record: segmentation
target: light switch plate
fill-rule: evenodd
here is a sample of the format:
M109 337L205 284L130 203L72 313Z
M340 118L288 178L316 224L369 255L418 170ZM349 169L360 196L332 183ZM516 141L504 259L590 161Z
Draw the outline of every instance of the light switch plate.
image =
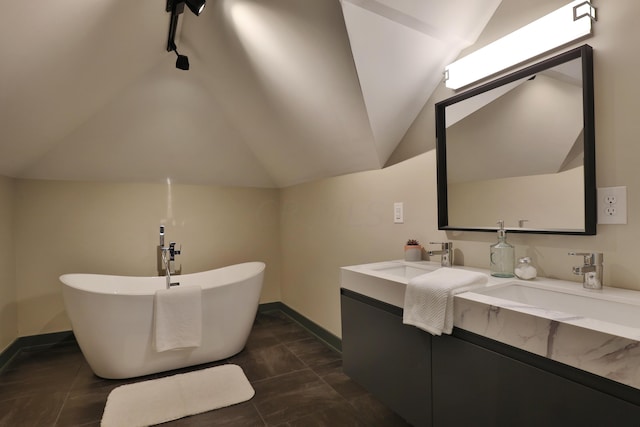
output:
M597 189L597 202L598 210L597 214L598 220L598 224L627 224L627 186L619 186L617 187L605 187Z
M394 223L396 224L400 224L404 223L404 221L403 202L395 202L394 205Z

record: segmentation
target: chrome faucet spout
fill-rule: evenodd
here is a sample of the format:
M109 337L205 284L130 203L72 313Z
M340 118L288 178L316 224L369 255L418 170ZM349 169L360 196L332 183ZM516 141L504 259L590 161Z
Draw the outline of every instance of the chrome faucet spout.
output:
M429 242L432 244L441 245L441 250L430 250L426 252L430 256L437 255L441 255L441 266L446 267L451 267L453 264L453 246L452 242Z
M597 267L593 266L588 266L584 265L586 266L575 266L572 268L573 274L578 275L582 275L589 272L595 272Z
M584 256L584 264L580 266L575 266L571 268L574 275L583 275L583 287L587 289L602 289L603 283L603 254L598 252L587 253L573 252L569 252L569 255L576 256Z

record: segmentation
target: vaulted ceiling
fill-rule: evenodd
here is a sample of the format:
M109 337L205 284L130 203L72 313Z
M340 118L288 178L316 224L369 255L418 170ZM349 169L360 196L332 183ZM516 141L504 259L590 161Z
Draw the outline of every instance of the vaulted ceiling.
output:
M169 17L163 0L59 0L49 2L5 2L0 19L0 53L0 175L20 178L113 181L157 181L169 178L177 182L263 187L282 187L316 179L383 167L441 80L443 67L477 39L501 0L211 0L199 18L187 11L181 16L176 40L180 54L189 55L190 71L176 70L174 53L166 51Z

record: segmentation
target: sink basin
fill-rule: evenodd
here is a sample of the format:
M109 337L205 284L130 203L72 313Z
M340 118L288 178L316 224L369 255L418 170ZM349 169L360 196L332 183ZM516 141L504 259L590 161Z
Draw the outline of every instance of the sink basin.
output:
M404 296L406 285L410 279L419 275L431 272L439 268L441 264L429 261L410 262L401 260L381 262L341 267L341 288L346 289L395 306L402 308L404 304Z
M438 268L434 266L415 266L407 264L401 264L397 265L372 266L370 269L376 272L400 277L408 280L417 276L431 272L436 270Z
M636 296L632 297L624 294L624 290L607 288L601 291L585 290L578 283L574 287L555 287L523 282L513 282L502 285L498 285L471 292L517 303L529 305L548 310L559 311L569 315L584 317L636 328L640 328L640 299Z

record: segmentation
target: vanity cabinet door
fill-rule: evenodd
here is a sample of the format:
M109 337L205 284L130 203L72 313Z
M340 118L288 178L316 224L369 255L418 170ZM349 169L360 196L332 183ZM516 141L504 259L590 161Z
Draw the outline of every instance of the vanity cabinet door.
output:
M346 295L344 289L341 298L342 334L342 355L344 372L413 426L427 427L431 426L431 367L430 350L431 336L415 328L402 324L402 309L373 300L366 304L367 298L356 293L357 299Z
M452 336L442 336L432 339L433 423L435 427L483 426L492 427L532 426L558 427L577 426L613 426L620 427L640 425L640 407L620 399L487 349Z

